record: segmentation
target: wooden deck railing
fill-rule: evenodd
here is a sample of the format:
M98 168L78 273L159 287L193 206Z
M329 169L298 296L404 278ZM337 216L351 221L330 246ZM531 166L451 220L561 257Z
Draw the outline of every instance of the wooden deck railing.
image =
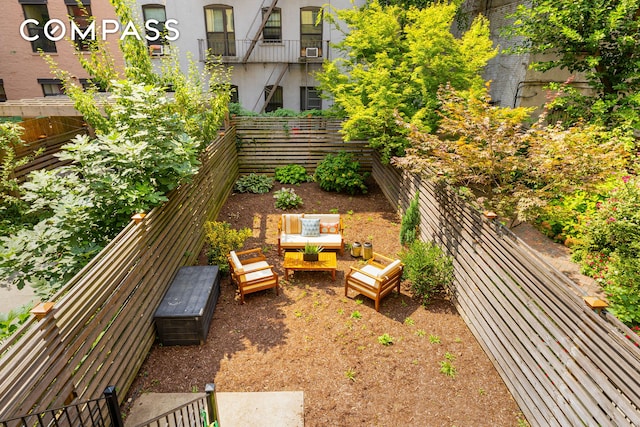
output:
M383 164L375 156L373 175L392 205L406 208L415 194L419 192L422 239L435 241L454 257L455 277L454 301L457 308L504 380L530 424L534 426L552 426L585 425L618 426L640 425L640 349L636 346L639 338L607 312L599 315L585 305L580 289L562 274L543 261L527 245L496 221L489 221L446 189Z
M313 173L318 164L329 153L334 154L341 150L353 153L362 166L363 170L371 170L371 151L366 141L345 141L340 131L342 122L336 119L328 119L320 117L299 118L293 117L237 117L232 120L237 130L240 175L251 172L273 175L276 167L294 163L305 167L308 173Z
M179 266L193 264L204 242L203 223L216 217L231 190L238 173L234 130L230 129L225 135L212 143L202 155L202 166L191 182L175 190L166 204L151 211L140 224L131 223L53 298L54 310L39 321L32 318L15 334L0 346L0 419L23 415L35 408L42 409L63 406L71 401L86 400L99 395L106 384L115 385L121 398L125 396L154 340L153 314Z

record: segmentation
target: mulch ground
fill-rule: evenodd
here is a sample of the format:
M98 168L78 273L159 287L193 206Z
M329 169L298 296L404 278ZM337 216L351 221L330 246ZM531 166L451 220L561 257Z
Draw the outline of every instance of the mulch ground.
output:
M380 312L375 311L372 301L353 292L344 296L344 277L350 266L358 262L347 253L338 256L338 272L335 282L327 272L296 272L290 280L283 280L282 257L278 256L276 242L277 219L282 212L275 209L273 195L282 186L276 186L269 194L233 194L218 217L238 228L247 227L253 230L253 237L246 242L245 248L261 247L282 279L279 296L270 290L249 294L244 305L239 303L234 286L226 276L222 281L220 296L206 342L203 346L164 346L154 345L129 392L129 402L144 392L184 392L203 391L205 383L214 382L218 391L250 392L304 390L306 426L515 426L523 419L518 407L491 362L445 295L436 298L425 308L412 298L408 286L403 284L401 295L393 294L382 301ZM400 217L373 183L367 195L352 196L323 192L314 182L292 187L304 199L304 207L289 212L326 213L336 208L344 217L346 242L371 241L375 252L393 256L400 252L399 235ZM394 340L392 345L381 345L378 338L386 333ZM455 375L441 373L443 363Z

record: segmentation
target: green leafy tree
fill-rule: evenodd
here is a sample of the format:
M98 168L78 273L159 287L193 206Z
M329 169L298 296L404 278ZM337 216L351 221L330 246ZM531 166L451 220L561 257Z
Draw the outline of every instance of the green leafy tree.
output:
M479 16L461 38L455 38L450 31L457 9L455 4L437 3L421 9L413 7L406 9L396 6L382 6L375 0L363 7L335 11L335 15L325 14L333 23L337 18L347 23L349 31L337 46L346 56L323 64L323 69L317 76L322 90L331 95L348 117L342 129L347 139L367 139L374 148L380 150L386 160L395 155L401 155L406 145L406 131L395 123L392 111L397 110L403 119L428 131L435 130L439 117L434 113L438 105L437 88L447 83L460 90L481 86L483 81L480 74L487 61L496 54L489 36L488 21Z
M512 52L542 54L536 58L543 58L532 64L535 69L545 71L558 67L573 73L583 72L596 96L581 96L577 94L557 101L564 103L563 108L578 108L591 118L609 123L632 123L637 126L640 107L640 21L640 0L579 0L571 2L561 2L550 0L535 0L518 6L513 23L504 30L507 35L520 37L522 41ZM589 114L589 110L594 110L595 114Z
M442 105L442 118L437 134L422 132L415 126L409 125L411 146L404 157L394 159L395 163L411 171L423 174L436 181L445 182L459 188L469 190L476 202L482 207L494 210L505 217L526 220L533 218L546 203L560 193L569 193L578 189L587 189L602 182L625 167L629 157L625 147L632 143L623 135L591 124L577 124L566 129L559 125L545 126L542 119L529 128L525 128L530 110L522 108L511 109L491 105L486 89L470 97L462 97L450 87L444 87L439 94Z
M74 161L69 165L53 170L43 170L30 173L28 181L23 184L23 199L30 207L28 212L42 218L32 227L25 227L0 240L0 279L21 288L26 284L33 286L39 296L45 298L61 287L120 231L135 212L146 211L167 200L166 193L185 181L197 171L197 143L185 133L186 124L177 114L171 112L170 102L159 88L124 81L113 85L111 122L112 130L93 139L85 135L76 137L73 142L62 147L59 158Z

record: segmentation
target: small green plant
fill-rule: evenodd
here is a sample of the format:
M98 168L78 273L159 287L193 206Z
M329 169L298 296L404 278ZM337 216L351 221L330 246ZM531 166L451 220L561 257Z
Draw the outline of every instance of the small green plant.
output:
M404 324L408 326L412 326L415 325L415 321L410 317L408 317L404 319Z
M382 334L384 335L378 336L378 341L381 345L388 346L393 344L394 342L394 338L387 333Z
M280 190L276 191L273 197L276 199L275 203L275 207L278 209L285 210L299 207L299 206L303 205L303 201L301 197L296 194L293 188L284 188L284 187Z
M402 218L400 233L400 243L404 246L409 246L416 240L419 229L418 229L420 221L419 202L419 196L417 193L410 203Z
M441 342L441 341L440 337L436 335L430 334L429 337L429 342L432 344L440 344Z
M317 245L307 242L304 247L304 248L299 251L305 254L318 254L323 251L324 247Z
M411 289L413 294L421 300L422 305L426 306L431 296L439 290L447 289L453 284L453 268L452 259L444 254L438 246L430 242L423 242L416 240L410 247L401 254L402 261L405 265L403 277L411 283Z
M239 178L236 182L234 187L234 191L241 193L254 193L259 194L268 193L273 186L273 179L265 175L261 175L254 173L250 173Z
M350 316L350 318L355 319L361 319L362 317L361 313L358 311L353 311Z
M329 212L332 214L337 214L339 213L339 209L337 208L333 208L329 209Z
M350 194L363 193L367 193L367 187L365 183L368 173L362 171L359 162L354 159L352 154L341 150L338 154L329 154L325 158L317 167L314 175L315 180L324 191L342 192Z
M211 221L204 224L204 229L209 246L207 254L209 264L213 265L217 265L221 272L228 272L229 268L227 259L227 255L232 251L242 248L246 239L252 236L252 232L248 227L240 230L232 228L230 224L226 222Z
M348 210L347 213L347 215L352 216L354 213L354 211L352 210Z
M359 305L363 304L363 300L361 299L355 299L355 303Z
M452 378L456 376L457 372L455 366L452 364L455 360L455 355L449 352L445 352L444 360L440 362L440 372Z
M419 329L415 331L415 335L419 337L423 337L426 336L426 331L423 330L423 329Z
M192 393L198 393L199 389L197 385L193 385L191 389Z
M355 382L357 373L353 368L349 368L345 373L345 377L350 380Z
M275 178L279 183L284 184L298 184L311 181L313 178L308 174L303 166L295 164L290 164L285 166L275 168Z

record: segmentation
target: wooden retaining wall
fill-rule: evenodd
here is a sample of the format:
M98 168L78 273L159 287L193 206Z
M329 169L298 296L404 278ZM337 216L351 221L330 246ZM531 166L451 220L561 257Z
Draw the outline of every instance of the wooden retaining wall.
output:
M418 191L420 200L422 240L433 240L454 257L455 277L454 303L502 377L531 426L599 425L604 426L640 426L640 349L635 345L640 341L637 336L608 313L597 314L585 305L580 289L561 273L541 260L528 246L496 221L490 221L445 189L381 163L375 156L373 168L374 177L391 203L405 208Z
M182 186L170 194L168 203L151 211L140 224L131 223L53 298L54 310L39 322L32 317L18 332L0 346L0 419L26 414L34 408L43 409L58 407L73 401L82 401L100 396L105 386L116 385L120 400L124 398L155 338L155 332L152 320L154 311L179 267L194 263L204 243L203 222L215 218L229 194L238 175L234 130L230 129L224 136L213 142L202 156L202 166L192 182Z
M305 167L308 173L313 173L319 162L323 160L328 153L336 153L341 150L353 153L362 166L363 170L371 171L371 151L366 141L344 141L340 131L342 124L341 120L316 117L303 118L249 117L236 117L231 122L236 126L240 175L252 172L273 175L276 167L292 164L298 164Z

